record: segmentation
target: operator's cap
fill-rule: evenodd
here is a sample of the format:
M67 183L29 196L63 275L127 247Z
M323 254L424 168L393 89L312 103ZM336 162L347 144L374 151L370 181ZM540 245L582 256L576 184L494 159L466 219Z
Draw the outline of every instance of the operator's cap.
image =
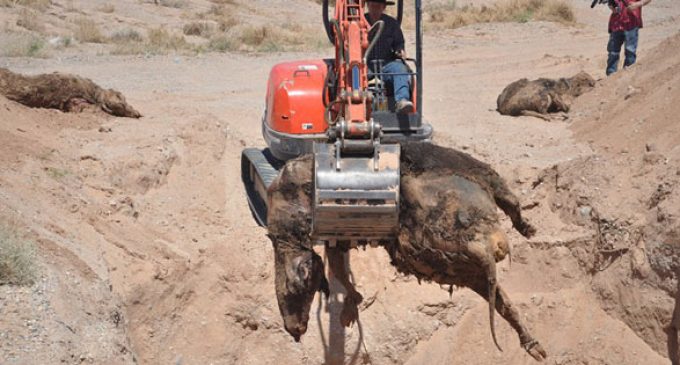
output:
M387 5L392 5L396 4L392 1L380 0L366 0L366 2L372 2L381 3Z

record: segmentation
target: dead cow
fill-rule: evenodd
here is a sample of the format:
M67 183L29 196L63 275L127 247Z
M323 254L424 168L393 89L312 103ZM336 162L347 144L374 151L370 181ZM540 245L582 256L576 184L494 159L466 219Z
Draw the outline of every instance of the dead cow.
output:
M311 231L312 164L312 155L306 155L287 164L269 189L268 219L268 234L273 243L275 255L275 283L277 299L285 328L297 342L306 331L309 313L314 296L317 291L325 292L327 296L329 291L321 257L314 252L312 243L309 238Z
M9 99L30 107L49 108L57 109L67 112L78 111L88 104L97 106L107 113L115 116L135 118L141 117L140 113L127 103L124 97L120 92L110 89L104 89L100 87L91 80L74 75L59 73L44 74L33 76L26 76L14 73L4 68L0 68L0 93Z
M533 116L549 120L548 113L568 112L574 99L595 86L595 80L585 72L581 72L570 78L550 79L542 78L530 81L525 78L509 84L497 98L497 109L500 114L512 116Z
M518 200L509 190L501 177L487 165L461 152L429 144L408 143L402 145L400 234L397 241L383 245L392 259L392 264L401 272L441 284L469 287L488 301L492 335L495 341L494 312L498 311L518 333L521 344L529 354L539 361L546 357L546 353L524 325L518 312L496 280L496 262L501 260L509 253L508 241L499 226L496 205L510 216L514 227L525 236L531 236L536 230L522 218ZM306 330L310 307L316 291L327 291L327 282L318 256L313 252L309 235L311 231L312 157L304 156L287 163L269 190L270 209L268 216L269 235L275 247L277 298L286 329L297 341ZM350 282L342 260L342 251L349 248L340 242L337 248L327 250L330 268L348 292L341 315L341 322L347 326L356 320L361 296Z

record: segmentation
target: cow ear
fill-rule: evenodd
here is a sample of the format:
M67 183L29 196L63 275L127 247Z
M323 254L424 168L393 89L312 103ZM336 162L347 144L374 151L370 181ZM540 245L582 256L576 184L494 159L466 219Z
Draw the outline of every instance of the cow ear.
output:
M302 281L300 277L301 271L301 265L302 261L300 257L295 257L285 266L286 276L287 276L286 281L288 289L292 292L295 293L299 292L302 287Z
M297 267L298 276L302 282L306 282L310 277L311 273L310 264L307 262L301 262Z
M326 275L322 275L320 282L319 289L319 291L323 293L326 299L327 300L328 300L330 295L329 284L327 278L324 276Z

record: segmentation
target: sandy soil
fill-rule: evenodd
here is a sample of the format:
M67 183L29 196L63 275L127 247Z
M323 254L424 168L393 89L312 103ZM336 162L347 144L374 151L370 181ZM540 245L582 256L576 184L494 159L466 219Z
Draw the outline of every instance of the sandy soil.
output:
M39 245L40 278L32 288L0 286L0 363L193 364L395 364L529 364L534 362L519 346L515 333L503 322L498 321L499 341L505 352L496 351L490 336L485 302L467 289L453 291L397 275L382 250L352 251L352 275L365 299L358 325L344 330L338 324L341 294L314 303L308 333L298 345L284 332L274 296L272 249L264 231L250 216L240 180L240 151L247 146L264 146L259 127L268 70L282 60L325 57L327 52L294 53L113 56L100 54L97 47L84 45L46 59L0 58L0 66L28 74L56 71L76 73L123 92L144 117L139 120L115 118L99 113L65 114L57 111L29 109L0 97L0 215ZM667 330L675 303L678 235L678 157L679 40L675 33L680 9L675 0L655 0L645 11L646 26L641 32L639 64L598 84L595 90L579 99L566 122L549 122L529 117L503 117L494 111L496 98L505 85L520 78L564 77L585 69L597 79L604 78L607 10L588 8L589 2L572 0L579 25L567 26L544 22L475 25L426 34L425 115L435 128L437 144L463 149L489 163L505 177L527 207L526 214L540 231L528 242L503 223L513 244L513 263L503 262L499 278L548 352L548 364L668 364ZM155 7L146 3L121 2L117 23L136 24L131 19L157 24L181 24L182 10ZM318 22L313 4L299 22ZM270 8L285 9L285 2L276 1ZM208 7L210 3L196 0L196 7Z

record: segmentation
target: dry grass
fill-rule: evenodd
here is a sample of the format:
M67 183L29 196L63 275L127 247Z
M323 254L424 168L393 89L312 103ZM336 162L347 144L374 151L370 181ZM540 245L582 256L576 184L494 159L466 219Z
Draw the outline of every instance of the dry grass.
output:
M210 39L208 46L208 50L225 52L225 51L266 52L293 51L305 51L321 49L330 47L325 35L325 33L311 31L298 24L282 27L268 26L238 25L226 32L214 34Z
M74 37L81 42L90 43L104 43L106 40L96 23L92 20L84 17L75 20L76 28L74 33Z
M24 6L29 7L43 11L47 9L51 4L51 0L0 0L0 7L9 7Z
M230 15L231 12L227 10L227 8L223 5L212 5L209 11L203 15L209 16L220 17Z
M208 50L220 52L236 51L239 50L239 44L237 40L225 34L221 34L211 38L207 46Z
M40 33L44 32L45 28L42 22L40 21L37 13L27 8L23 8L19 13L19 17L17 20L16 25L28 30L33 31Z
M99 7L98 10L104 13L108 13L108 14L116 12L115 11L115 6L112 4L110 2Z
M48 56L45 48L46 42L42 38L35 35L23 33L7 33L0 35L0 56L11 57L31 57L44 58Z
M161 28L154 28L147 31L147 36L144 37L136 31L131 29L123 30L116 33L109 39L116 45L110 53L114 54L165 54L171 51L177 52L184 51L195 52L196 47L190 43L186 41L183 35L169 32Z
M34 243L19 236L14 229L0 223L0 285L4 285L8 284L15 285L32 285L35 280L37 274L36 255L36 249Z
M160 50L181 50L190 48L190 44L186 42L186 41L182 35L174 34L169 32L164 29L160 28L155 28L148 31L148 42L151 47Z
M502 22L525 22L537 20L543 20L571 24L576 20L570 5L564 0L503 0L491 6L467 6L458 7L454 0L447 3L434 5L426 8L426 15L430 15L428 20L436 26L448 28L456 28L477 23Z
M226 16L217 20L219 30L223 32L225 32L229 30L239 24L239 22L235 17L231 16Z
M212 5L209 11L199 14L198 15L199 19L206 20L211 20L218 24L218 29L223 32L227 31L233 27L239 24L239 20L234 16L234 12L226 9L225 5Z
M206 22L190 22L192 23L185 24L183 28L183 32L185 35L200 36L207 37L213 33L214 29L213 24Z

